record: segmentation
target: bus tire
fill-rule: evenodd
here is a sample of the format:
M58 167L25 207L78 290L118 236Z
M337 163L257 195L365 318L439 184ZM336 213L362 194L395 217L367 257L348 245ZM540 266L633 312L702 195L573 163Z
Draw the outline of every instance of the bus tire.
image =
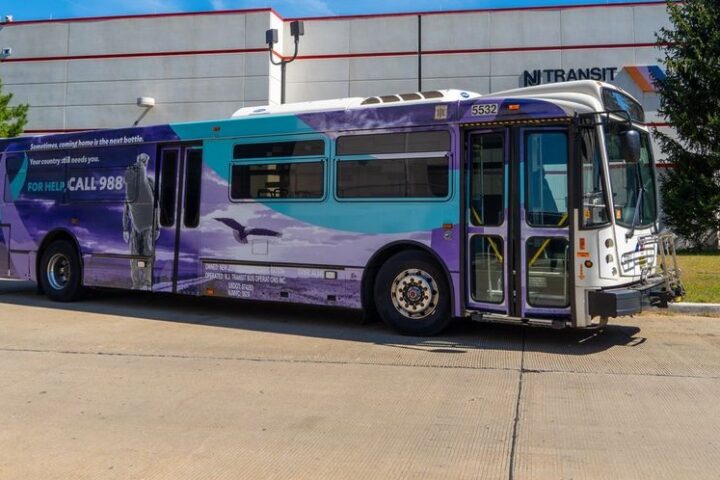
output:
M427 336L437 334L447 327L451 320L450 307L450 290L444 272L428 255L415 251L407 251L395 255L385 262L378 273L374 287L374 294L377 310L384 322L399 332L406 335Z
M44 251L42 255L39 273L39 281L43 290L52 301L70 302L79 298L83 291L81 280L81 266L77 252L72 244L64 240L59 240L50 244Z

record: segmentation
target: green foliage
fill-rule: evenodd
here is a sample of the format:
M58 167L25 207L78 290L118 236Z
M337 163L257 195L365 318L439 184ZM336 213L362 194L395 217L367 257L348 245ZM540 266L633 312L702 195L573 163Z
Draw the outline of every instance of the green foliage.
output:
M23 132L24 127L27 122L27 113L30 106L21 104L13 107L9 106L13 95L9 93L4 95L2 92L2 81L0 78L0 138L14 137Z
M681 3L669 1L667 6L673 28L662 28L657 37L659 46L664 49L664 62L667 73L666 79L656 82L660 98L659 112L677 132L677 139L656 131L661 148L672 168L668 170L661 190L665 220L668 225L699 248L713 231L720 230L720 10L717 0L687 0Z

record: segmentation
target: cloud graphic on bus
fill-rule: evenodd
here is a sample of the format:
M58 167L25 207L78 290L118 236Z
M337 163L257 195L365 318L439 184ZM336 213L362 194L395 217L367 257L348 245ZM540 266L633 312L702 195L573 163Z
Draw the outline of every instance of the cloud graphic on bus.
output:
M280 237L281 233L273 230L260 228L251 228L249 229L232 219L228 218L215 218L215 220L219 221L232 229L234 237L239 243L246 244L248 243L248 236L252 235L259 236Z

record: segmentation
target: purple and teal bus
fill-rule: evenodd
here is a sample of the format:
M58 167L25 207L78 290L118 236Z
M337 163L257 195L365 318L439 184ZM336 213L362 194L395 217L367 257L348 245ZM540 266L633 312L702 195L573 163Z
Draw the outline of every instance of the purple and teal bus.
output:
M485 96L470 92L446 90L240 109L229 119L7 139L0 140L2 188L0 207L0 277L32 280L54 301L78 300L86 287L97 287L359 308L406 334L437 334L455 317L554 327L598 328L614 317L639 313L646 304L662 306L682 293L670 235L659 232L656 173L643 112L638 102L616 87L599 82L583 81L518 89Z

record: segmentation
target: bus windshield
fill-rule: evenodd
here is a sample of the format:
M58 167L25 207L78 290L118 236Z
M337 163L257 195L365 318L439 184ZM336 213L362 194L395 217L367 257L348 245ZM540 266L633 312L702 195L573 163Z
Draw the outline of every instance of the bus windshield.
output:
M627 163L623 158L621 147L621 132L627 129L626 125L611 121L605 128L605 140L609 164L609 170L615 220L620 225L628 227L644 227L653 224L657 218L657 195L653 160L650 145L650 141L648 132L639 131L641 142L641 154L638 163Z

